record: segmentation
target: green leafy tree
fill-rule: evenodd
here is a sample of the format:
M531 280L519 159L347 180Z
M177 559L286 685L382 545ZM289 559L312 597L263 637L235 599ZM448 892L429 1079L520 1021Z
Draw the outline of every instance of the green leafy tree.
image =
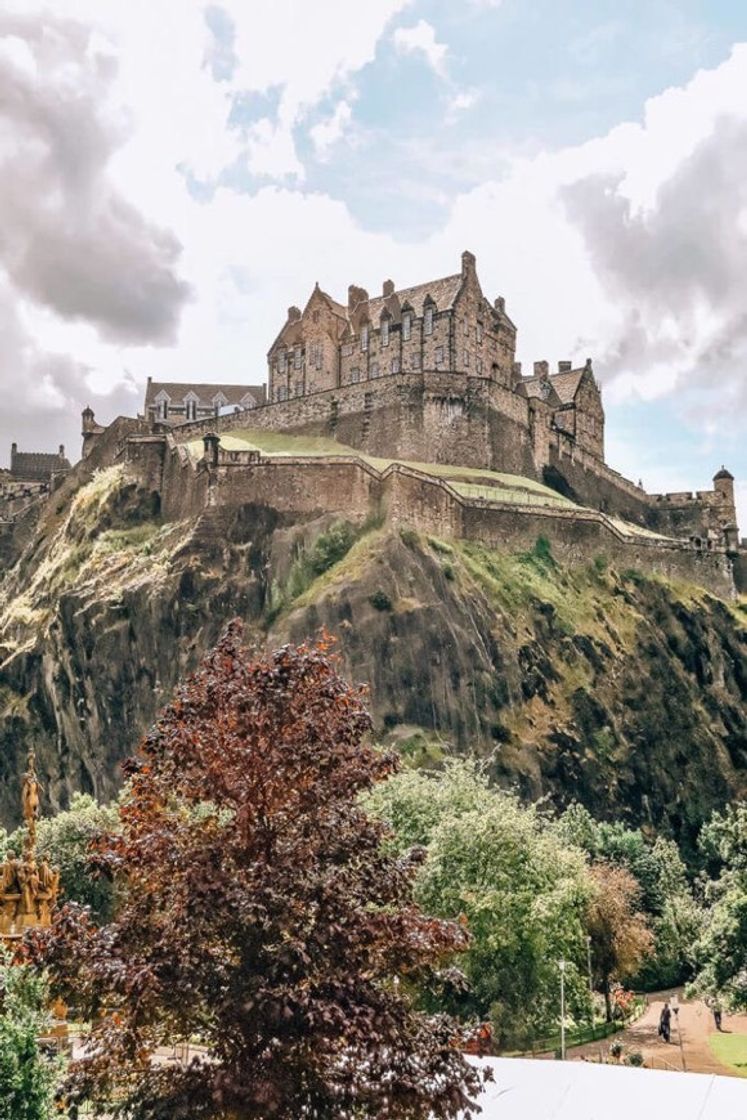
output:
M416 898L426 909L441 916L466 920L472 940L459 961L470 983L466 991L452 991L447 1004L461 1013L492 1019L498 1040L505 1045L524 1045L556 1028L559 1008L559 960L567 960L567 989L570 1009L583 1018L589 1017L589 1004L584 921L590 889L585 858L580 849L563 844L535 809L523 807L513 795L489 787L485 774L473 764L452 761L438 774L404 771L374 792L371 804L392 826L402 851L412 843L427 844L428 856L419 875Z
M698 971L692 989L694 993L716 997L731 1009L747 1008L747 803L741 802L713 816L703 829L699 841L700 849L713 877L705 886L707 921L696 948Z
M98 862L121 888L110 923L96 928L81 909L70 903L58 913L53 929L30 938L35 960L48 968L55 992L94 1023L86 1055L71 1067L70 1093L73 1101L118 1099L118 1114L134 1120L322 1120L468 1117L481 1078L461 1054L461 1032L453 1020L416 1009L409 991L438 982L438 972L469 940L460 925L427 916L413 901L414 856L399 856L385 848L386 828L362 809L359 797L394 771L399 761L367 744L371 723L360 692L342 682L324 644L284 648L264 657L253 657L240 645L240 630L235 623L146 735L128 770L130 783L120 805L119 828L98 842ZM186 1067L164 1069L151 1060L155 1047L196 1037L204 1041L205 1055Z
M46 989L43 980L27 966L11 965L6 956L0 959L0 1120L47 1120L60 1115L55 1109L55 1086L60 1072L58 1063L44 1056L39 1046L39 1036L48 1022L45 1006Z

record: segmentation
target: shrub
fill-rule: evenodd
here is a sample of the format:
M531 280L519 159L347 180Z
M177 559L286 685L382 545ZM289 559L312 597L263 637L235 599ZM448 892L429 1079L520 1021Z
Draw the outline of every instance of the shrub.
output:
M374 608L379 611L391 611L393 606L392 602L389 596L385 591L378 589L369 596L369 601Z
M404 527L400 529L400 538L405 545L410 548L414 548L419 542L419 537L416 531L408 527Z
M642 1067L644 1064L644 1055L639 1051L631 1051L627 1056L625 1060L627 1065L634 1067Z

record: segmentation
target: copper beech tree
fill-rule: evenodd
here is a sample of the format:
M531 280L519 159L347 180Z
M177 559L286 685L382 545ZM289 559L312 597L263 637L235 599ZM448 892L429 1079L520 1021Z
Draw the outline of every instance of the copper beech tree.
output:
M437 981L440 964L467 943L461 926L426 916L411 900L417 855L399 859L385 846L386 828L365 815L357 797L396 769L396 758L367 745L370 721L362 694L340 678L326 640L255 657L241 646L241 627L235 622L152 727L127 767L129 782L118 831L100 839L93 860L116 884L119 904L113 921L97 929L84 910L71 904L61 910L51 931L36 936L32 953L48 970L54 991L94 1024L85 1056L70 1067L70 1099L116 1103L117 1114L140 1120L292 1118L440 1118L475 1115L479 1077L461 1055L456 1023L418 1010L410 993ZM189 1065L158 1066L156 1048L192 1039L205 1045Z

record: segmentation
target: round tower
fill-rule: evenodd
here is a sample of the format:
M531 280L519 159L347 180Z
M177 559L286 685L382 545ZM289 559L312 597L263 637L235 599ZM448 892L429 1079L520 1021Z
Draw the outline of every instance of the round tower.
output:
M724 501L729 501L732 505L734 502L734 476L722 465L721 469L715 474L713 479L715 491L723 496Z

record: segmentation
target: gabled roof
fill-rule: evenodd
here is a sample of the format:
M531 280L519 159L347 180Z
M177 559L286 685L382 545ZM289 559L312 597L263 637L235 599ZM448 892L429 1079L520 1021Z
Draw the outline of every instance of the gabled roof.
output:
M551 375L550 380L563 404L571 404L574 400L586 368L582 367L580 368Z
M390 303L395 296L401 308L408 303L417 317L422 317L425 302L428 295L435 302L437 310L444 310L452 307L460 288L463 279L461 273L396 291L389 297L381 296L369 299L369 316L372 321L377 320L385 308L392 311Z
M214 383L202 383L156 382L149 379L145 399L145 412L154 405L159 394L165 393L172 403L183 402L190 394L197 397L201 407L209 407L218 393L222 393L227 405L240 406L246 397L251 396L258 406L266 402L266 385L245 385Z
M516 388L517 393L531 399L543 399L553 408L562 407L563 402L554 387L553 380L549 378L534 377L520 381Z

